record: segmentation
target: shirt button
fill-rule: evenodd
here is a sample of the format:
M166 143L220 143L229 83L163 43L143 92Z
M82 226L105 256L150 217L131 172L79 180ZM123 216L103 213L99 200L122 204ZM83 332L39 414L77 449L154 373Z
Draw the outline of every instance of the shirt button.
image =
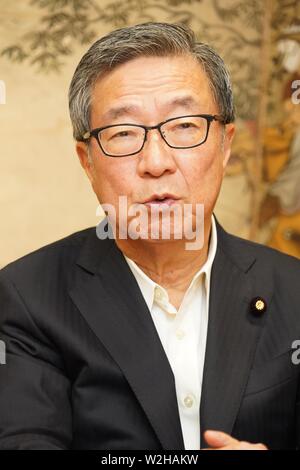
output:
M184 403L187 408L191 408L193 406L194 402L193 398L192 397L188 395L188 397L187 395L184 399Z
M185 332L182 330L178 330L177 329L176 334L177 339L181 340L182 339L185 337Z
M157 289L155 293L155 297L159 300L163 300L162 299L164 295L163 292Z

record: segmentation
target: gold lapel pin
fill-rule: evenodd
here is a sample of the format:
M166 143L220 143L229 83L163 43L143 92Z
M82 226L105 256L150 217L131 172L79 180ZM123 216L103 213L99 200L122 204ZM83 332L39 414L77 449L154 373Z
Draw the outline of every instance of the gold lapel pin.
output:
M251 304L250 303L252 313L256 314L260 314L265 312L267 310L267 306L266 302L263 298L259 297L254 297L256 298L252 299Z

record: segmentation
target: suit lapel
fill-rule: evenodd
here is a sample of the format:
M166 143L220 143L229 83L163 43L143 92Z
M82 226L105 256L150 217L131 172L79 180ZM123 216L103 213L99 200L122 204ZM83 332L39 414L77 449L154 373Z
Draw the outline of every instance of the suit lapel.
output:
M164 449L184 449L183 438L181 428L173 374L150 314L136 281L122 254L113 240L106 239L100 241L93 230L83 248L78 260L78 276L70 292L72 299L94 332L121 369ZM249 247L226 233L217 222L218 238L218 247L211 274L209 319L200 411L201 435L207 429L215 429L231 433L234 425L246 386L260 334L267 314L257 317L251 315L249 305L252 298L261 295L270 306L272 287L268 279L257 286L258 277L253 274L255 259ZM201 447L206 446L202 436Z
M78 262L89 274L80 269L79 277L70 292L71 297L86 320L99 339L122 370L129 384L146 415L164 449L184 449L184 445L179 417L174 378L172 371L146 304L135 279L122 254L113 240L99 240L94 231L90 237L81 254Z
M269 282L258 286L252 271L255 264L255 258L249 251L246 245L229 235L217 223L218 231L218 247L211 274L210 301L208 331L203 380L200 412L201 432L201 448L206 446L203 437L203 432L208 429L219 430L231 434L247 383L257 344L267 313L260 316L254 316L250 310L250 301L257 296L262 296L269 306L272 290Z

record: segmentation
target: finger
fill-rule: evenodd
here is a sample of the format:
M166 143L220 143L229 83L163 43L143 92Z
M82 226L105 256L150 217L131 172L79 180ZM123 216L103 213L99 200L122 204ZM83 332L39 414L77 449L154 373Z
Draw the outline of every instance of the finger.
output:
M266 446L263 444L262 443L254 444L248 442L242 441L240 441L238 447L237 445L237 450L268 450Z
M250 442L242 441L236 441L235 443L227 445L223 447L208 448L204 448L200 449L205 451L210 450L216 451L237 450L242 450L240 451L246 450L250 450L261 451L259 450L265 451L269 449L265 446L266 445L260 443L258 444L251 444Z
M225 432L211 430L207 430L204 434L204 438L209 447L218 448L223 447L231 445L235 445L239 442L238 441L228 434L224 433Z
M215 449L211 449L214 450L242 450L240 451L247 450L256 450L254 451L263 450L268 450L266 446L265 445L260 443L258 444L254 444L247 441L236 441L235 443L221 448Z

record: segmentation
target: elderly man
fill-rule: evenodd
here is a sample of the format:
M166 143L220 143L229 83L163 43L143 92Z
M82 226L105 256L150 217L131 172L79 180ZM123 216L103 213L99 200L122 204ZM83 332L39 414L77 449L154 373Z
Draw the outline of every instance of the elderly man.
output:
M300 441L299 353L300 325L299 261L270 249L227 234L214 218L213 211L230 154L230 147L234 132L234 114L230 80L222 59L207 45L197 42L189 28L173 24L147 23L117 30L95 42L79 62L70 86L70 110L78 156L99 201L109 215L97 228L89 228L43 248L7 266L0 273L1 317L1 339L6 345L6 363L0 366L0 447L4 449L254 449L298 448ZM169 237L164 237L163 228L169 228ZM183 222L191 223L187 234ZM126 199L126 211L119 206ZM144 216L140 220L135 208Z

